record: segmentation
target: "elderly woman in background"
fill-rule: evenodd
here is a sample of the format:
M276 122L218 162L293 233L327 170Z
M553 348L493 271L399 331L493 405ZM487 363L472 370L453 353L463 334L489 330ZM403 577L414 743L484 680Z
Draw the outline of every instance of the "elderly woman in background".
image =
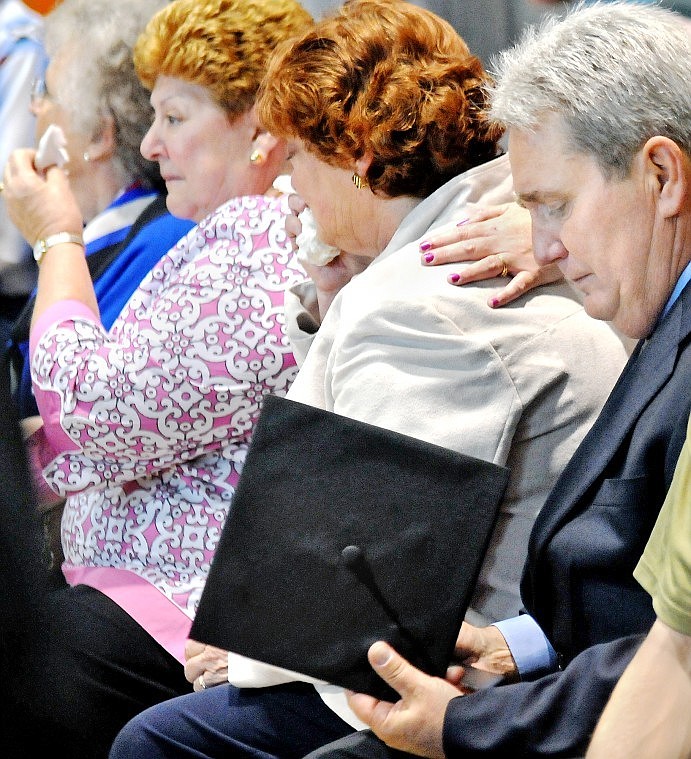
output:
M260 119L274 135L288 138L293 185L312 212L320 239L343 252L325 266L309 266L315 283L309 311L290 306L305 330L316 331L288 397L507 466L512 472L501 514L472 601L471 618L493 621L520 608L518 586L530 529L547 493L592 422L626 360L625 351L610 327L590 321L571 289L563 284L536 289L516 307L487 309L486 294L498 281L458 289L449 287L437 269L420 267L419 242L434 228L458 217L470 202L504 202L511 197L512 183L506 156L498 156L501 132L485 118L486 73L453 28L432 13L397 0L355 0L285 47L271 61L258 101ZM244 684L275 687L261 689L224 685L153 707L131 722L115 741L111 756L261 756L300 757L331 735L361 726L335 688L292 683L280 687L259 664ZM353 255L370 264L350 279ZM228 678L234 682L233 655Z
M44 618L27 632L12 689L24 722L19 728L38 736L31 745L72 757L104 757L119 727L142 708L191 689L182 670L189 629L230 504L263 397L268 393L284 394L297 371L284 328L283 289L305 278L283 228L288 202L271 188L285 162L286 146L258 126L252 105L267 61L277 42L310 28L313 20L295 0L176 0L153 17L136 44L135 65L142 80L150 89L155 118L141 145L143 154L160 165L170 211L198 223L144 278L108 331L103 325L81 242L83 214L69 177L55 167L42 174L33 168L34 150L15 151L5 171L5 190L13 218L30 243L51 239L40 265L31 336L32 378L44 426L43 476L52 489L67 498L62 523L63 569L68 585L47 595Z
M137 285L166 251L190 229L191 222L174 218L166 211L163 185L157 165L143 158L138 147L153 118L148 93L136 77L131 50L146 22L167 3L163 0L118 3L115 7L101 0L65 0L45 17L45 42L50 61L44 79L35 80L31 105L37 121L37 139L53 124L59 126L65 135L69 183L86 225L82 234L103 326L108 330ZM30 321L34 303L33 296L13 327L13 358L18 375L15 396L22 419L39 414L32 391L28 358ZM84 44L84 29L89 29L88 44Z

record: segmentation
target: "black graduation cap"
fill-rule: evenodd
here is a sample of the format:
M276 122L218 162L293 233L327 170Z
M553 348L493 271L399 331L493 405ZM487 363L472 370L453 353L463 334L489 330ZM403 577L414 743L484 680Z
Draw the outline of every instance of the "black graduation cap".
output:
M277 396L266 397L228 518L223 530L191 632L191 637L247 657L391 701L395 694L370 668L365 654L375 640L387 640L414 665L432 675L445 675L508 479L508 469L410 437Z

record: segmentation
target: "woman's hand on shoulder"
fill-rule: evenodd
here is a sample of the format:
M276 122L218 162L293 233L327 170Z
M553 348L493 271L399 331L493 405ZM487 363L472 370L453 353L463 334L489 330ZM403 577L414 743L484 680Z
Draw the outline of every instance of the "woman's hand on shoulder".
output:
M421 262L427 266L460 262L473 262L462 269L447 276L447 282L456 286L498 277L512 275L505 287L489 296L488 305L494 308L508 304L535 287L562 279L562 274L556 265L539 267L532 254L531 224L529 213L514 202L495 206L474 207L466 218L430 233L420 244Z

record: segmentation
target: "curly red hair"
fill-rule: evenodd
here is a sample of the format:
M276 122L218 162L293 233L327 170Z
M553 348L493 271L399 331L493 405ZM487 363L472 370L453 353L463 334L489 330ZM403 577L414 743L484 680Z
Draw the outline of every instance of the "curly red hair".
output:
M372 191L391 197L405 196L426 197L454 176L497 156L502 129L486 119L486 90L490 80L479 59L470 53L467 46L451 25L429 11L400 0L352 0L297 39L285 44L272 58L257 100L258 115L268 130L278 136L299 138L311 152L327 163L351 170L356 161L369 153L374 157L365 177Z

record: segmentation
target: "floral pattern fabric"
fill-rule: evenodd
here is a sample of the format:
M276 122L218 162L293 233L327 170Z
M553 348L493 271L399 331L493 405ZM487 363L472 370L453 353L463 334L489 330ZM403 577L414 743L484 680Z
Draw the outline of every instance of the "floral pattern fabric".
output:
M305 278L284 230L287 201L262 197L234 198L192 229L153 269L136 290L109 332L85 309L61 302L42 315L32 335L32 375L39 408L55 455L42 472L52 489L67 498L61 527L66 566L127 569L152 584L189 617L193 616L234 493L263 396L269 393L285 394L297 370L286 333L283 305L284 290Z

